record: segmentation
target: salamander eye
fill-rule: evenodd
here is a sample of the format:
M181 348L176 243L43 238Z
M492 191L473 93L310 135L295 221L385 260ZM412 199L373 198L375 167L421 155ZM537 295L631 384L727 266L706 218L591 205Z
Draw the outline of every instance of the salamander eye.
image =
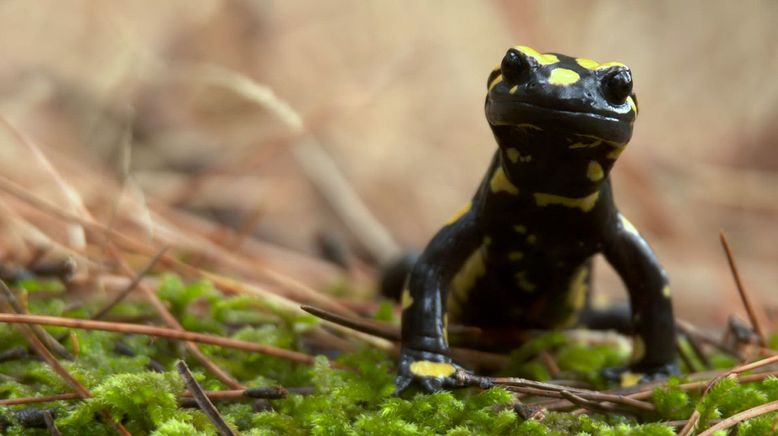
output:
M515 84L521 81L522 78L529 72L530 66L526 59L518 50L511 48L508 51L502 61L501 66L501 73L505 81L509 83Z
M630 70L621 68L606 75L603 80L602 84L604 96L612 103L617 104L623 104L630 95L632 91L633 84Z

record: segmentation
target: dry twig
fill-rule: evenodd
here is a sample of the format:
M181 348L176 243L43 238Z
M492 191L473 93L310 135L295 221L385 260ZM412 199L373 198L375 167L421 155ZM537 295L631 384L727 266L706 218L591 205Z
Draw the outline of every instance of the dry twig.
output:
M720 233L720 240L726 255L736 286L751 323L760 340L762 346L766 346L768 342L766 333L761 324L754 308L749 294L746 290L743 284L737 267L727 238L723 230Z
M760 405L744 411L722 420L698 435L699 436L711 436L717 431L729 428L745 420L757 417L770 412L778 410L778 400Z
M474 375L461 370L456 373L456 376L463 385L480 387L497 385L502 386L515 391L535 395L559 398L565 398L562 394L563 391L574 394L586 400L608 402L626 406L630 408L645 411L652 412L656 410L653 404L631 398L621 395L617 395L579 388L575 388L540 382L517 377L487 377Z
M176 364L177 369L189 391L199 407L217 429L220 435L225 436L234 436L238 434L228 426L221 415L197 382L186 364L183 360L179 360Z

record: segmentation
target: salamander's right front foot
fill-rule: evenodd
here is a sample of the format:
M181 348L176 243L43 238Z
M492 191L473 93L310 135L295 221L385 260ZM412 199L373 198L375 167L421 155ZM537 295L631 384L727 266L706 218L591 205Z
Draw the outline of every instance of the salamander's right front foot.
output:
M432 393L448 388L462 387L462 383L455 377L456 372L461 368L451 360L451 358L444 354L412 349L403 346L401 351L395 394L399 394L406 389L415 381L426 391Z

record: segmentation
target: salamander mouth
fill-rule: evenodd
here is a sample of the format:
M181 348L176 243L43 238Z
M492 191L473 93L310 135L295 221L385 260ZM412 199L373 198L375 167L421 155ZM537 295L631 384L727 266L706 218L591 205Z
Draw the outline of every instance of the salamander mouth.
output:
M506 99L507 100L486 101L486 115L490 124L495 126L506 125L518 126L522 124L528 124L543 128L551 126L556 129L569 130L576 133L592 133L611 140L622 142L627 142L631 136L634 117L631 113L620 114L593 109L589 111L579 111L547 107L541 105Z

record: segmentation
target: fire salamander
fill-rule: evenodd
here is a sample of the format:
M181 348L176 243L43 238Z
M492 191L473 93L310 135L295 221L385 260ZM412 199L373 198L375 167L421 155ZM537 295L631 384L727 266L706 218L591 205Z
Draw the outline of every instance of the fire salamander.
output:
M552 53L542 54L524 45L510 48L500 63L489 75L485 114L499 147L483 180L472 199L434 236L412 267L402 295L402 347L396 384L399 393L415 381L430 392L458 385L454 375L458 367L448 355L447 322L489 328L552 329L576 326L586 305L592 270L592 256L601 252L626 284L631 304L631 325L636 353L630 366L610 369L616 378L630 370L652 379L677 372L673 313L667 277L645 240L615 206L609 172L630 139L638 109L630 68L619 62L604 63Z

